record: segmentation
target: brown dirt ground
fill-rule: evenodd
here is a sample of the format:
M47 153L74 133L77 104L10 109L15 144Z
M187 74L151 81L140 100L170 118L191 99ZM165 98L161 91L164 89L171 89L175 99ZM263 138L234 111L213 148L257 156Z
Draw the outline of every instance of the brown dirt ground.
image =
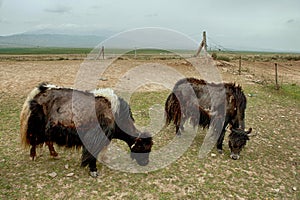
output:
M45 59L39 60L37 56L33 57L27 56L16 56L11 60L0 59L0 92L8 93L16 95L26 95L33 87L42 82L47 82L58 85L68 87L72 87L76 78L76 75L83 61L82 59L56 60L54 59L45 61ZM231 82L237 82L238 84L269 83L274 83L275 79L274 62L264 62L242 61L242 75L238 77L238 61L227 62L223 61L216 61L215 63L224 81ZM128 58L128 59L117 60L107 69L103 75L107 81L99 81L99 87L113 87L121 76L131 68L148 62L147 60L136 60ZM286 62L278 62L278 83L300 83L300 61L290 61ZM201 77L198 72L196 72L191 64L184 60L170 59L172 60L162 60L158 59L150 62L171 66L180 73L188 77L191 76ZM74 58L74 54L70 57Z
M38 56L34 58L30 57L15 56L18 58L8 59L0 59L0 100L4 98L25 98L28 93L37 85L42 82L47 82L58 85L68 87L72 87L77 73L81 66L83 60L73 55L71 57L77 59L67 59L57 60L55 56L53 60L48 60L42 59ZM242 66L242 72L240 76L238 74L238 61L227 62L223 61L219 61L215 63L224 81L231 82L235 82L243 86L250 87L255 84L274 83L274 62L263 62L243 61ZM260 174L254 170L255 166L250 166L248 170L244 170L245 177L249 177L250 182L253 178L253 183L260 186L253 186L254 189L261 192L257 187L267 185L268 187L274 183L285 182L284 177L279 182L276 176L272 175L275 168L268 168L273 165L265 162L260 152L254 153L256 147L248 148L260 161L254 161L257 165L262 164L261 170L270 173ZM99 81L98 86L105 87L113 87L117 82L121 75L133 67L148 62L147 60L121 59L112 64L108 70L102 76L106 81ZM300 83L300 61L290 61L288 62L279 62L279 83ZM150 63L164 64L172 67L186 76L194 76L201 77L187 61L174 59L166 60L156 59ZM152 183L163 191L168 192L168 190L178 191L179 196L183 193L187 193L197 191L197 188L182 188L171 183L171 178L166 177L162 177L162 180L157 180ZM278 169L290 176L289 170L297 171L300 159L295 157L299 152L292 155L286 155L293 157L292 161L273 161L278 164ZM282 194L283 197L291 198L296 196L292 194L294 189L298 192L300 188L299 181L283 186L265 189L270 193L276 193L280 190L291 192L287 195ZM293 126L295 128L299 127L297 123L299 119L294 119L295 115L299 115L299 110L286 109L279 105L274 104L273 109L286 114L281 118L284 119L294 121ZM258 112L254 119L250 119L250 123L255 124L257 119L265 123L274 123L278 119L273 119L269 112L262 110L254 110ZM212 157L214 161L213 165L204 165L208 177L213 176L210 171L216 169L218 164L224 162L216 156L216 158ZM266 148L280 147L280 143L270 144L268 138L261 138L261 143L266 144ZM240 171L241 169L236 168L234 169L226 169L225 173L227 177L233 177L234 171ZM279 127L274 130L274 138L279 136L280 128L286 130L287 127ZM256 130L258 134L264 132L264 127L257 125ZM204 178L196 173L194 177L199 177L199 184L204 183ZM228 186L232 191L236 191L235 187L242 187L242 185L230 185ZM242 188L239 195L247 194L247 189ZM248 182L248 180L240 180L241 184ZM180 179L181 176L179 172L178 175L173 177ZM224 184L227 182L232 183L232 180L224 180ZM287 163L294 163L292 169ZM235 199L245 199L237 195ZM207 193L203 190L204 196L209 197ZM192 159L186 163L194 163ZM150 173L148 180L154 175ZM150 199L154 194L149 194ZM193 150L197 153L197 147ZM260 104L260 109L264 106ZM254 143L258 145L259 141ZM299 149L299 147L290 147ZM299 180L298 176L295 181ZM288 170L284 169L288 166ZM201 173L203 169L199 169ZM96 195L98 191L94 191ZM179 159L184 161L184 158ZM299 174L299 171L294 173ZM99 183L103 180L98 180ZM269 160L266 162L273 162ZM213 192L213 186L211 192Z

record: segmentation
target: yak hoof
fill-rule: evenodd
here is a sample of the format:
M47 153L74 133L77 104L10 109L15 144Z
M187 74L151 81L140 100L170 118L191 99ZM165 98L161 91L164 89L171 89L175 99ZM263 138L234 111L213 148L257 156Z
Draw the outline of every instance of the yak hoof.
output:
M59 156L57 155L59 154L55 151L51 151L50 154L50 156L55 157Z
M223 150L221 149L217 149L217 150L219 154L223 154Z
M30 151L30 156L32 159L33 161L37 155L36 153L36 149L35 148L31 148Z
M59 154L58 156L57 154L56 156L50 155L52 159L59 160L60 158Z
M238 160L239 159L239 155L233 154L231 154L230 157L234 160Z
M94 178L98 177L98 175L99 175L97 171L90 171L90 176Z

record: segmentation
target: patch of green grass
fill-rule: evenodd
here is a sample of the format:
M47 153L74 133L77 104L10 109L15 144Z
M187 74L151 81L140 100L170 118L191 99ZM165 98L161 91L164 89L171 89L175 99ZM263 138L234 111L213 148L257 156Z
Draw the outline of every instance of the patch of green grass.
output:
M300 86L295 84L285 84L281 86L280 90L283 96L289 96L289 97L298 101L300 101Z
M228 57L230 60L239 60L241 55L243 61L261 61L265 62L284 61L299 61L300 59L300 54L298 53L284 53L264 52L257 52L237 51L211 51L210 53L211 53L213 58L219 60L223 60L220 58L225 58L226 60L224 61L227 61Z
M44 146L44 153L35 161L29 160L29 149L24 150L20 148L19 139L19 114L24 98L10 96L0 99L0 117L1 123L0 146L0 199L113 199L221 199L239 199L243 198L260 199L299 199L299 156L297 149L299 142L299 125L295 122L299 121L298 107L295 108L295 101L298 97L299 86L289 85L277 91L273 88L262 85L249 85L244 88L246 94L251 93L252 97L248 98L246 121L246 127L252 127L257 136L251 138L242 152L240 160L233 161L229 157L228 139L226 134L224 144L224 155L219 155L214 147L212 151L216 156L209 155L204 159L198 159L198 152L204 138L206 131L201 129L188 149L180 158L163 169L143 174L133 174L114 170L97 162L100 178L94 179L88 176L88 169L80 169L80 151L74 151L63 148L56 148L61 159L53 159L49 157L48 149ZM149 110L153 104L159 104L163 106L169 91L159 91L157 92L135 92L130 101L136 123L146 125L150 121ZM175 133L173 127L169 127L163 134L154 136L154 150L159 149L173 138ZM57 176L52 178L48 175L53 172L57 172ZM75 174L71 177L66 177L70 172ZM296 185L297 191L292 190Z
M43 54L86 54L90 53L92 49L90 48L64 48L46 47L33 47L31 48L0 48L0 54L5 54L10 55L8 54L17 55L24 55Z
M275 99L281 102L281 103L290 104L290 101L300 102L300 86L296 84L284 84L280 85L279 89L276 89L275 85L273 85L268 84L267 86L266 84L263 88L266 94L268 94L272 96L271 100L274 99Z
M89 54L94 49L90 48L83 48L51 47L16 47L14 48L0 48L0 54L9 55L31 55L38 54L36 55L45 54ZM139 49L135 50L129 49L105 49L105 54L121 54L125 53L125 55L134 55L135 53L143 55L143 54L152 55L168 54L172 54L174 52L170 51L161 49ZM180 53L191 53L191 51L187 50L173 50Z
M126 53L127 54L131 54L131 55L136 53L139 54L154 54L158 55L164 53L171 53L171 52L166 50L160 49L136 49L138 50L133 50Z
M225 61L230 62L230 58L226 56L217 56L217 60L221 60Z
M161 92L138 92L133 94L130 101L131 108L133 112L133 114L136 119L136 123L144 126L148 124L150 119L149 113L149 109L155 104L164 107L165 101L166 98L169 93L168 91L165 91Z
M230 62L230 60L231 60L229 56L226 55L221 53L222 54L218 53L218 54L215 52L212 53L212 58L215 60L221 60L225 61Z

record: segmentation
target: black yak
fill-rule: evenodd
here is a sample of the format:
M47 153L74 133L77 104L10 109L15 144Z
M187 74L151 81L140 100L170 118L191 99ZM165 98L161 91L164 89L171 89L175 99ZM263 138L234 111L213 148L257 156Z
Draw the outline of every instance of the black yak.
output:
M91 91L83 91L67 88L58 87L50 84L42 83L38 87L34 88L28 96L23 106L20 117L20 126L21 140L24 146L31 146L30 152L30 156L34 159L36 155L36 147L45 143L49 148L50 156L58 156L53 146L53 142L60 146L71 147L82 147L82 156L81 167L89 165L90 175L95 177L97 176L96 159L101 150L110 143L113 138L125 141L128 145L131 151L131 158L136 160L138 164L143 166L148 164L149 160L149 155L153 143L152 138L149 133L142 133L136 129L130 108L126 101L114 94L113 90L109 89L102 89Z
M168 97L165 104L166 126L173 122L176 128L176 134L181 135L180 131L184 129L183 125L188 118L194 126L199 125L204 128L210 126L212 117L213 115L218 122L218 117L220 121L213 125L219 124L221 132L217 141L217 148L220 154L224 151L222 147L225 133L228 123L230 126L231 133L229 136L229 146L231 150L231 158L235 159L239 159L239 154L249 138L252 128L245 132L245 120L246 98L241 87L232 83L209 83L204 80L200 80L195 78L186 78L178 81L175 85L171 93Z

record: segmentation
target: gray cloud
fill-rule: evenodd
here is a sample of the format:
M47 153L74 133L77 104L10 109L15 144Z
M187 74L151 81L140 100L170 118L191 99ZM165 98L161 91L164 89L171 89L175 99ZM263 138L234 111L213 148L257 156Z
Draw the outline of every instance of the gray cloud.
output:
M300 14L299 10L300 0L288 0L288 3L283 4L281 0L265 1L251 0L253 1L243 1L243 4L238 4L236 0L227 0L201 1L197 0L183 1L176 0L171 5L169 1L154 0L150 1L142 1L134 0L128 1L112 0L108 1L100 0L79 1L65 0L45 0L41 1L31 0L24 1L16 0L0 0L0 35L5 35L41 29L56 33L85 34L97 34L102 35L103 29L116 32L139 27L164 27L182 32L188 35L197 41L201 41L202 31L207 31L207 36L218 45L221 45L228 49L251 48L261 47L271 49L295 49L299 53L300 41L296 40L300 33ZM286 42L289 38L290 42Z
M3 18L0 18L0 24L10 24L10 23L7 19Z
M49 8L45 8L44 11L52 13L56 13L60 14L67 13L70 11L71 11L71 7L62 5L56 5L54 6Z
M288 24L290 24L295 22L295 20L294 19L290 19L285 22Z
M154 14L149 14L145 15L145 17L149 17L150 18L154 17L158 17L158 13L152 13Z
M88 7L93 10L98 10L103 8L103 6L99 5L95 5Z
M285 26L283 27L288 27L294 29L300 30L300 20L298 19L291 19L293 18L290 19L286 21L285 22ZM296 33L299 34L299 32Z

